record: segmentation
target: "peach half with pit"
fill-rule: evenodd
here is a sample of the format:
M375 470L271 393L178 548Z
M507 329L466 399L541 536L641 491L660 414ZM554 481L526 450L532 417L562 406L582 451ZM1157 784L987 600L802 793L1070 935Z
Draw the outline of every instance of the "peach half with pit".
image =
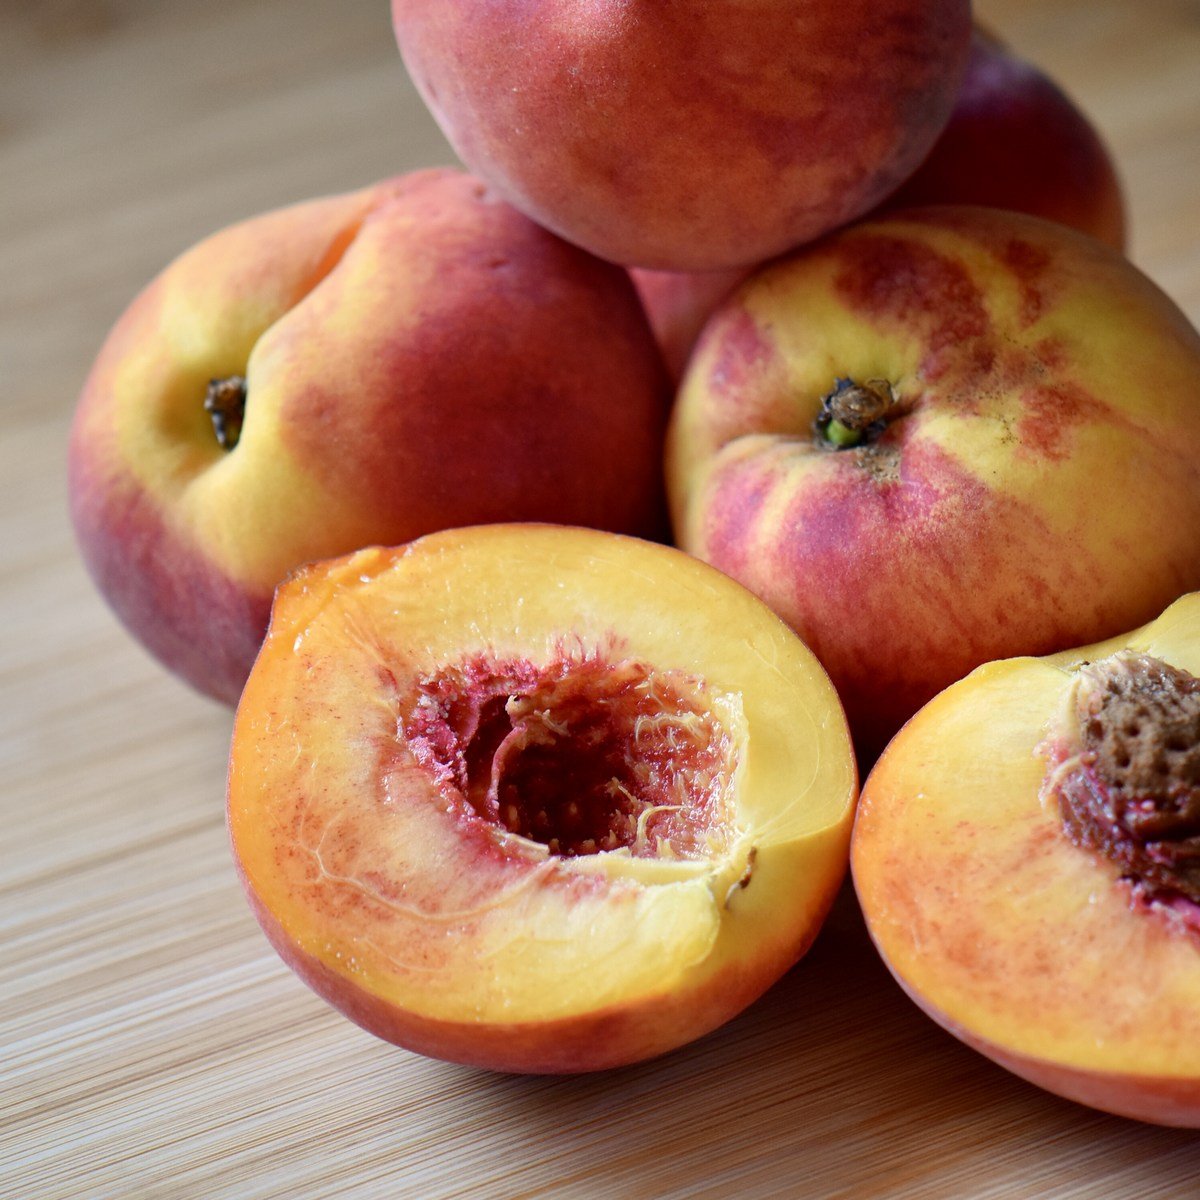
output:
M936 697L896 736L866 782L853 837L853 878L871 936L901 986L926 1012L956 1036L1017 1074L1055 1093L1121 1115L1169 1125L1200 1126L1200 594L1190 594L1138 631L1076 651L989 663Z
M708 321L684 378L667 435L668 490L679 545L737 578L777 610L816 653L836 683L864 760L871 760L915 709L982 662L1016 655L1049 653L1119 634L1150 619L1180 594L1200 588L1200 336L1175 304L1116 251L1067 227L1012 211L946 206L900 212L848 228L773 264L738 288Z
M168 266L127 309L103 346L81 396L71 436L69 483L72 516L88 570L120 619L162 662L206 694L234 703L265 631L274 587L296 566L373 544L405 542L438 529L492 521L555 521L656 538L666 533L660 462L670 386L627 273L559 240L522 216L481 183L458 171L429 170L264 214L207 238Z
M402 1046L443 1059L514 1072L574 1072L617 1066L662 1053L709 1032L748 1005L798 959L816 934L845 872L857 774L844 717L829 680L808 650L761 602L725 576L669 547L589 530L513 524L443 532L397 549L369 549L297 572L278 591L269 632L237 709L229 775L228 818L235 858L253 910L279 955L320 995L366 1029Z

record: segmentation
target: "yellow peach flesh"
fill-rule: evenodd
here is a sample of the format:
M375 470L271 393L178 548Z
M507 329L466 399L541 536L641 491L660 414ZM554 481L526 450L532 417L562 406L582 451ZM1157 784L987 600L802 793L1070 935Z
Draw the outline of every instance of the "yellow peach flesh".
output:
M944 692L917 714L895 739L865 784L851 852L855 883L874 941L905 990L948 1029L1012 1069L1054 1091L1123 1114L1171 1124L1200 1124L1200 938L1166 913L1135 904L1117 865L1067 839L1056 804L1041 794L1047 765L1038 748L1055 731L1080 666L1130 648L1200 676L1200 594L1172 605L1159 619L1124 637L1042 659L1017 659L988 664Z
M390 1014L385 1036L450 1057L516 1069L588 1069L661 1052L705 1032L736 1012L790 966L814 935L844 870L856 778L844 720L832 688L808 651L764 606L730 580L675 551L625 538L546 527L483 527L429 537L396 551L374 549L297 574L278 593L270 632L239 706L231 763L229 802L231 836L248 892L273 937ZM565 857L501 827L467 823L398 735L414 683L474 656L544 665L562 657L564 645L606 661L635 661L697 682L730 738L736 767L726 801L727 835L692 857L637 856L624 849ZM507 1059L490 1046L499 1032L542 1027L545 1041L564 1039L598 1013L636 1018L616 1044L573 1046Z

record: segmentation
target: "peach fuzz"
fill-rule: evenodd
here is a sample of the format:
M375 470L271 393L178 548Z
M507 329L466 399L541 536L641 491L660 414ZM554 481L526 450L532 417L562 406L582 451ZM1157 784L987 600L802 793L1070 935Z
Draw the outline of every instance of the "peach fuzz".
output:
M925 161L886 203L891 208L950 203L984 205L1029 213L1066 224L1123 251L1127 222L1123 193L1112 156L1089 119L1051 78L982 29L975 29L964 82L948 124Z
M720 0L684 5L648 0L580 4L575 0L528 0L482 5L452 0L392 0L393 23L404 61L417 88L462 160L539 223L612 262L662 269L707 271L757 263L867 212L908 176L932 146L949 115L966 60L970 33L969 5L963 0L778 0L749 4Z
M708 317L733 290L753 272L754 268L739 268L724 271L702 272L680 272L631 269L630 274L670 374L676 383L682 378L691 351Z
M874 942L906 993L951 1033L1025 1079L1060 1095L1116 1114L1168 1125L1200 1126L1200 855L1197 850L1200 770L1200 594L1183 597L1151 624L1107 642L1045 658L1021 658L987 664L934 699L894 739L865 784L853 837L853 878ZM1140 766L1172 784L1166 790L1129 786L1130 762L1107 754L1102 743L1064 758L1064 745L1077 737L1081 691L1106 680L1105 706L1090 703L1082 710ZM1096 823L1065 818L1064 797L1083 783ZM1146 686L1135 673L1147 662L1156 664ZM1149 887L1142 874L1147 868L1168 882Z
M1053 80L983 30L975 28L966 73L948 123L929 154L910 178L879 207L888 210L937 204L972 204L1023 212L1069 225L1123 251L1127 222L1122 190L1112 157L1090 121ZM680 272L633 269L631 274L672 377L678 382L705 321L733 289L757 269L753 266L714 272Z
M369 1032L423 1054L508 1072L576 1072L616 1066L662 1053L709 1032L750 1003L796 961L816 934L844 874L857 779L848 733L835 693L813 656L764 605L727 578L672 548L594 531L518 524L442 532L393 550L375 548L301 570L279 588L268 636L238 706L230 762L228 808L233 851L252 907L274 947L307 984Z
M1179 594L1200 586L1200 338L1176 306L1123 258L1089 237L1033 217L979 208L930 208L865 222L781 261L744 284L708 323L684 379L668 434L668 489L679 544L760 594L811 645L839 689L864 759L870 761L907 717L943 688L985 660L1025 653L1045 653L1112 635L1148 619Z
M91 573L120 618L165 664L210 696L235 701L265 630L273 588L296 565L378 542L400 542L440 528L498 520L534 519L597 526L653 538L666 530L660 466L669 387L650 332L625 273L540 230L469 175L429 170L345 195L284 208L225 230L185 253L148 286L116 324L87 381L74 423L70 451L70 498L79 542ZM244 423L223 446L204 404L213 379L244 405Z

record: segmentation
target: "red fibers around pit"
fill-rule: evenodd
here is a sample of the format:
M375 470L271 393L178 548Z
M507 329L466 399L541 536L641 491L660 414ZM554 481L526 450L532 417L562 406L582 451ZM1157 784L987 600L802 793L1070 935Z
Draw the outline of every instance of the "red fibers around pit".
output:
M1142 902L1164 901L1186 915L1200 900L1200 679L1151 656L1126 652L1084 667L1074 703L1073 728L1041 749L1049 764L1042 795L1057 805L1067 837L1076 845L1096 853L1117 866Z
M729 733L709 709L700 707L694 697L704 690L700 681L631 661L609 662L597 656L557 660L542 668L521 660L497 662L477 657L422 681L410 710L401 723L401 734L416 760L431 771L444 794L467 813L548 847L551 853L567 857L623 848L638 856L695 857L712 855L726 836L725 797L736 763Z
M1129 831L1123 818L1114 815L1117 794L1090 763L1083 763L1057 777L1047 790L1059 810L1066 835L1073 844L1109 860L1122 870L1120 881L1128 887L1130 907L1158 912L1200 936L1200 891L1194 879L1189 879L1186 868L1195 864L1186 862L1181 872L1179 847L1171 842L1141 841ZM1066 748L1061 745L1044 749L1052 770L1069 756ZM1120 807L1135 810L1154 806L1153 798L1134 798Z

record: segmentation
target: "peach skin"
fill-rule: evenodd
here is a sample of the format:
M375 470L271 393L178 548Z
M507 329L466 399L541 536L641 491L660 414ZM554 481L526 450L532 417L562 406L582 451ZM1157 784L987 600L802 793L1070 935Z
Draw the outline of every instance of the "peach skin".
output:
M1123 251L1127 220L1122 190L1113 158L1086 116L1050 78L977 27L973 35L966 75L946 127L917 171L880 206L886 210L937 204L974 204L1023 212L1064 223ZM705 321L732 290L758 268L751 266L713 272L682 272L635 269L630 271L672 376L678 382Z
M469 175L444 170L424 172L268 214L219 233L182 256L149 285L117 323L89 377L75 418L70 447L70 499L79 542L93 577L122 621L171 669L219 700L235 701L265 630L273 588L293 567L378 542L400 542L439 528L501 520L534 519L600 527L654 537L666 529L660 465L669 383L627 274L537 228Z
M1045 653L1109 636L1145 621L1182 592L1200 587L1200 337L1175 305L1117 252L1064 226L998 209L943 207L902 212L857 225L778 262L740 287L709 321L690 362L668 433L668 486L679 544L749 586L786 619L820 657L841 695L866 762L917 708L981 662L1021 653Z
M752 265L864 214L898 186L926 155L949 116L969 52L970 14L967 0L714 0L689 4L644 0L579 4L578 0L516 0L480 5L454 0L392 0L393 25L410 76L463 161L533 219L602 257L628 265L677 270L710 270Z
M1053 80L985 31L975 30L965 79L948 124L925 161L887 202L888 209L946 203L975 204L1024 212L1066 224L1121 250L1125 248L1127 218L1122 190L1113 158L1089 119Z

